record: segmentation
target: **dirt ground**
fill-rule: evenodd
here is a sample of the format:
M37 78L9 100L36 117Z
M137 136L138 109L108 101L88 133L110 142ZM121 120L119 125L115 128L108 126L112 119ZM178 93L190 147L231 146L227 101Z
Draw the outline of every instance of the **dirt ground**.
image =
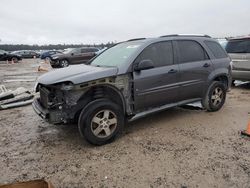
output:
M76 125L50 125L37 116L30 105L29 106L0 111L0 184L44 178L53 183L56 188L63 187L163 187L231 187L250 188L250 138L241 136L238 131L245 129L250 119L250 84L244 84L231 89L227 96L227 100L224 106L219 112L211 113L202 110L177 107L136 121L127 125L123 135L112 143L101 147L95 147L89 144L81 138ZM32 79L40 75L36 70L39 60L24 60L21 64L9 65L0 64L0 84L4 84L11 89L21 86L32 88L34 81L3 83L3 82L16 76Z

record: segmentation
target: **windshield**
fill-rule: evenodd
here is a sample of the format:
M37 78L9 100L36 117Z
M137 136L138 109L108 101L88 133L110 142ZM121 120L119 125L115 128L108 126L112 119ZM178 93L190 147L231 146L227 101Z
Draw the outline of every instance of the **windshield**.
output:
M9 53L3 50L0 50L0 54L4 54L7 53L5 54Z
M227 44L225 50L226 48L227 53L250 53L250 40L231 40L233 41L229 41Z
M91 63L91 65L98 66L116 66L116 67L126 62L126 60L139 48L142 43L142 41L135 41L131 42L128 42L119 44L105 51L100 55L94 59Z

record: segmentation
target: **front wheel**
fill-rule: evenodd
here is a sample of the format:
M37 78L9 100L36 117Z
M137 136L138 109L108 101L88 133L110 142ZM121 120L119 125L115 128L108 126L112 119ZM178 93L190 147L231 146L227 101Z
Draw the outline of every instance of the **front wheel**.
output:
M50 57L46 57L45 60L45 61L50 62L51 62L51 58Z
M103 145L109 143L114 140L117 135L122 132L122 131L124 124L124 116L120 106L107 99L100 99L90 103L84 108L79 117L78 125L80 134L85 137L86 140L90 143L96 145Z
M60 67L65 68L63 67L68 67L69 65L69 64L68 60L61 60L59 64L60 64Z
M224 105L226 97L226 88L224 83L218 81L214 81L209 87L205 96L202 100L202 104L205 109L210 112L214 112L220 110L223 105Z

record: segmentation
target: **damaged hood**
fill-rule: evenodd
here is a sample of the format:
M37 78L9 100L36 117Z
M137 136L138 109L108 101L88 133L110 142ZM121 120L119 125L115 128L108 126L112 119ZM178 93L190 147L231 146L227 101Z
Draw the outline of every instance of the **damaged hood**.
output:
M113 76L117 75L118 69L117 67L98 67L81 64L82 65L75 65L51 71L45 74L38 78L38 83L45 85L49 85L68 81L72 82L73 84L77 84L106 77Z

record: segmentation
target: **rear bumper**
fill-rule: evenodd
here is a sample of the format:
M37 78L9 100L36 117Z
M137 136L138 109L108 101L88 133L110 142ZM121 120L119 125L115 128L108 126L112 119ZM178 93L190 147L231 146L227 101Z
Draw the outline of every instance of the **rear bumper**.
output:
M244 71L236 70L232 70L232 76L233 80L249 81L250 81L250 71Z

